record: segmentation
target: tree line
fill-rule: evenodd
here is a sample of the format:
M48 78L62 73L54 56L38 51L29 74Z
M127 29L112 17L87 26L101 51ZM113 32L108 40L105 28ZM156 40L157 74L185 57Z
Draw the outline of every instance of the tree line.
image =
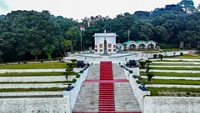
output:
M200 48L200 7L195 8L193 3L189 0L190 2L187 2L188 0L184 0L178 4L172 5L168 5L164 8L157 8L153 11L149 12L145 11L137 11L133 14L127 13L117 15L115 18L103 17L101 15L97 16L87 17L80 22L71 18L65 18L61 16L54 16L48 11L36 12L38 11L24 11L20 10L11 12L6 15L0 15L0 60L6 62L11 61L22 60L41 59L45 58L52 59L51 57L66 56L68 51L80 51L81 47L80 45L81 37L80 26L85 26L85 31L82 32L83 40L83 49L86 50L89 48L94 46L94 39L93 35L97 32L103 32L105 28L109 32L113 32L118 34L117 42L122 43L128 40L128 36L130 36L130 40L153 40L157 42L163 48L172 48L179 47L181 42L182 48Z

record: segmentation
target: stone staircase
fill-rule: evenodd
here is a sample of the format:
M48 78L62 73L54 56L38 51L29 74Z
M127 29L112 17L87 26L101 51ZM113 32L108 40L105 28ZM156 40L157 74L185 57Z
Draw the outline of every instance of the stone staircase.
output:
M112 65L110 61L110 65L109 63L101 65L101 66L97 65L91 66L86 80L83 84L77 98L75 106L73 110L73 113L142 113L136 98L135 97L130 84L129 83L126 79L124 73L123 69L118 66L118 65L114 64ZM104 71L105 72L100 72L100 69L101 71L103 67ZM111 67L110 69L109 65L113 67Z

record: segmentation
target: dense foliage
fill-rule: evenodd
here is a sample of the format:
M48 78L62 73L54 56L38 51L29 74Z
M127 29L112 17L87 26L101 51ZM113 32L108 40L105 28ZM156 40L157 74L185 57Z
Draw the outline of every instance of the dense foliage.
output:
M47 11L38 12L34 11L14 11L6 15L0 16L0 59L4 61L25 60L46 58L50 59L54 56L65 56L70 51L79 51L80 49L81 33L79 27L81 26L85 26L85 31L82 32L83 40L83 49L85 50L89 48L94 46L94 40L93 35L97 32L103 32L105 28L109 32L115 32L118 36L116 41L122 43L128 40L128 32L131 40L153 40L159 43L162 48L168 48L179 47L179 43L181 42L184 48L200 48L200 13L199 11L200 7L195 8L193 2L190 0L183 0L177 5L168 5L164 8L158 8L151 12L142 11L138 11L133 14L126 13L118 15L112 19L108 17L96 16L95 17L85 18L80 22L60 16L56 17L52 15Z

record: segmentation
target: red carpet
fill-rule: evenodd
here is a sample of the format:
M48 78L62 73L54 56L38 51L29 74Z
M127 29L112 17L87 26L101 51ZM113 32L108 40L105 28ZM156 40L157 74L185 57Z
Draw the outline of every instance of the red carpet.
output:
M114 86L113 82L100 82L99 85L99 112L113 112L115 111L114 92ZM100 65L100 79L101 81L106 80L113 80L112 67L112 62L101 62Z
M90 83L123 83L130 82L128 80L124 79L118 79L120 80L117 79L115 80L86 80L83 82Z

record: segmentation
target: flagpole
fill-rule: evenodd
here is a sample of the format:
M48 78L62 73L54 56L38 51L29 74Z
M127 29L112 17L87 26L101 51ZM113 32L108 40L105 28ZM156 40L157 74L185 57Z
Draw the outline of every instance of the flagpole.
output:
M81 54L82 52L82 29L80 34L81 38Z

